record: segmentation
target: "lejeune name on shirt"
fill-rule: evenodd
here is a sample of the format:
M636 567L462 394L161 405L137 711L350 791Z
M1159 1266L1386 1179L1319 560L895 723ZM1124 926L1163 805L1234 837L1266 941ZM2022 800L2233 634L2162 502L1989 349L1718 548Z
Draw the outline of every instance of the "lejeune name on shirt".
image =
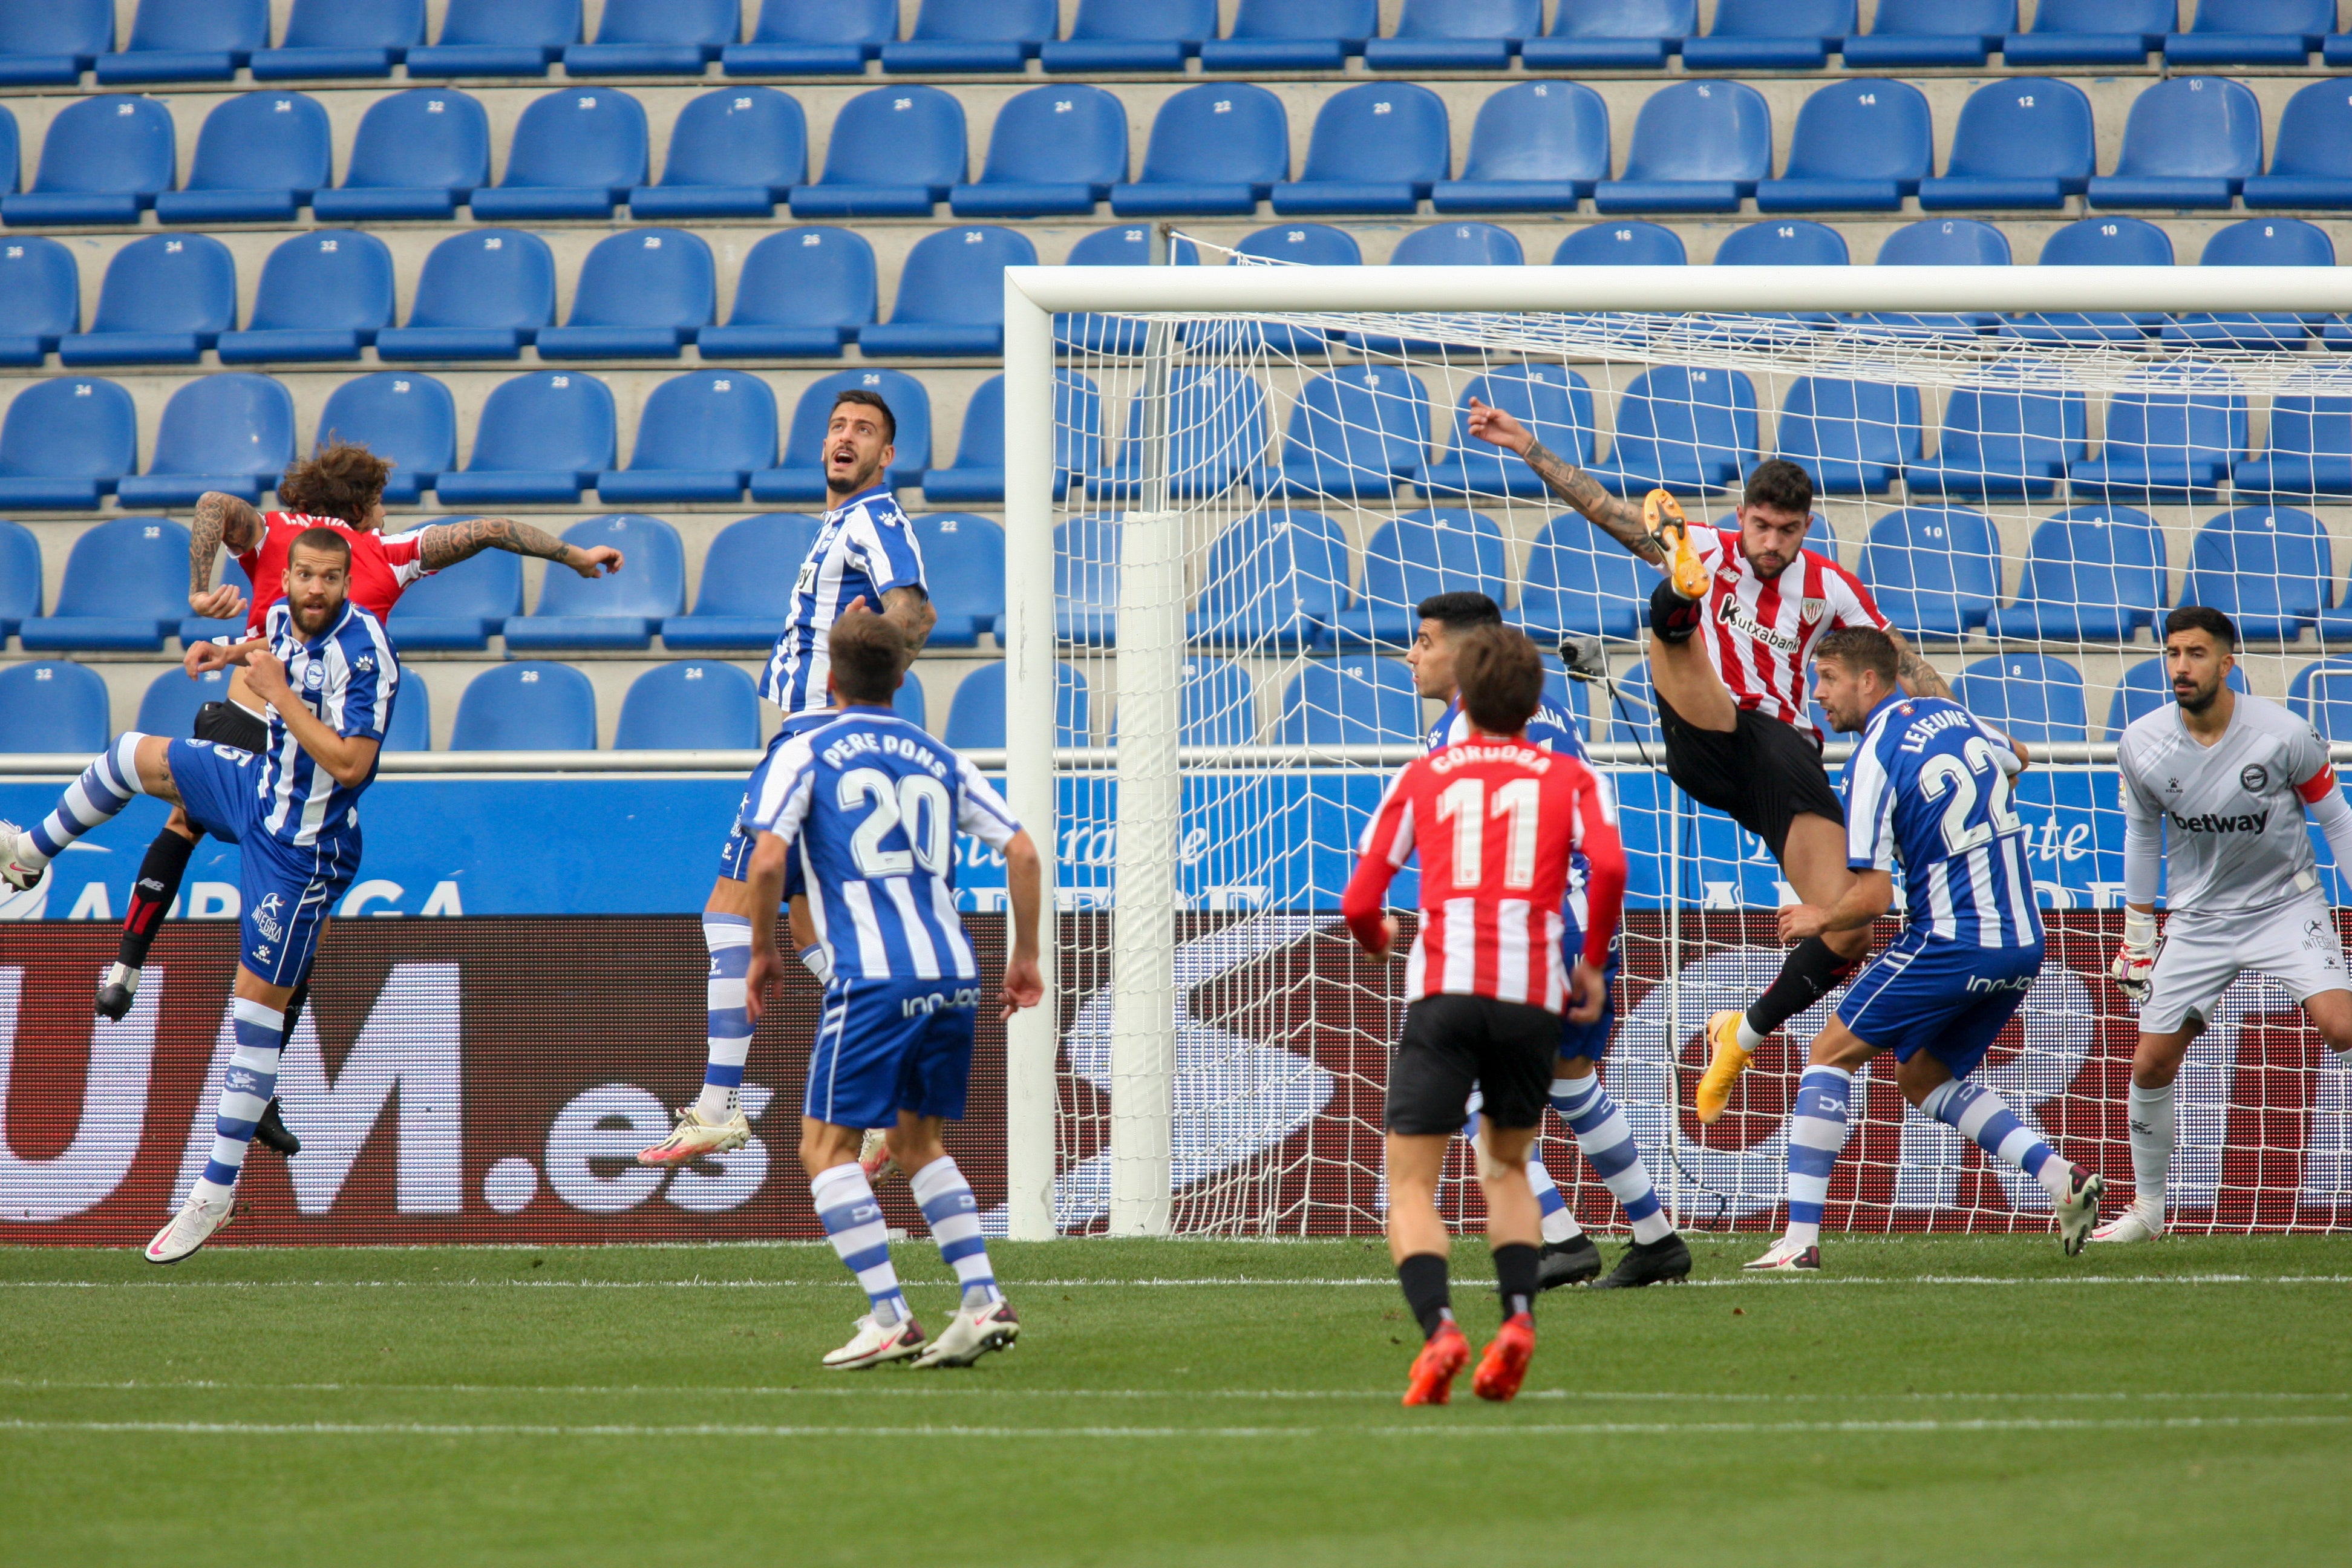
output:
M845 768L860 754L878 752L918 763L937 777L945 778L948 764L929 746L912 736L887 731L856 731L828 743L822 755L828 767Z
M2172 826L2182 831L2227 835L2240 833L2262 834L2266 826L2269 812L2265 811L2235 815L2207 813L2189 817L2174 812L2167 814Z
M1538 748L1516 743L1495 745L1463 743L1450 747L1429 759L1433 769L1444 774L1463 766L1493 762L1515 762L1538 773L1548 772L1551 764L1551 754Z
M1977 722L1971 714L1958 708L1943 708L1930 712L1911 723L1897 748L1904 752L1916 754L1923 752L1937 734L1949 729L1974 726ZM1909 712L1907 706L1899 711Z

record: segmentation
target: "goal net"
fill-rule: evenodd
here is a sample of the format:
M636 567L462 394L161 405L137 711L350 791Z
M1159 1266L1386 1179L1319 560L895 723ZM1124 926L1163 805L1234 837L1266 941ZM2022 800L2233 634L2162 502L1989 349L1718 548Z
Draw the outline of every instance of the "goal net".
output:
M1772 911L1793 897L1762 844L1669 784L1643 658L1652 572L1549 493L1522 460L1466 435L1470 400L1505 409L1620 496L1664 485L1696 519L1730 526L1745 473L1776 455L1804 468L1817 490L1811 547L1853 572L1972 710L2030 743L2037 762L2016 789L2053 942L2043 973L1981 1071L2066 1154L2130 1188L2125 1094L2137 1022L2104 972L2120 926L2122 869L2113 742L2122 724L2168 700L2158 625L2169 605L2216 605L2240 624L2242 689L2290 704L2342 747L2352 741L2352 661L2327 655L2352 625L2337 602L2334 537L2352 521L2352 374L2343 283L2290 269L1279 268L1176 237L1171 267L1022 269L1008 275L1008 779L1016 811L1054 824L1059 1015L1015 1022L1009 1073L1013 1233L1371 1234L1382 1225L1380 1104L1403 970L1356 953L1336 915L1356 835L1433 719L1403 661L1420 597L1448 589L1486 591L1548 651L1584 638L1578 671L1552 659L1551 700L1579 720L1617 792L1632 870L1617 1031L1605 1070L1664 1196L1685 1226L1763 1229L1782 1223L1786 1114L1825 1003L1768 1044L1725 1117L1703 1128L1689 1111L1709 1013L1752 999L1780 965ZM2171 1208L2187 1229L2331 1229L2352 1224L2352 1070L2325 1049L2283 986L2250 974L2234 984L2180 1077ZM1826 1223L1860 1231L2042 1229L2046 1195L1864 1072ZM1539 1149L1588 1227L1622 1225L1607 1191L1550 1117ZM1446 1194L1455 1219L1476 1219L1466 1149L1456 1148Z

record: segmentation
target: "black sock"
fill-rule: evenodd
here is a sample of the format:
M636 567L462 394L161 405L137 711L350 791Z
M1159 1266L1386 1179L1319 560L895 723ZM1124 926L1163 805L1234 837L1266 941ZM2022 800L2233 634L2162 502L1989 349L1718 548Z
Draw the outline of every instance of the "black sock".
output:
M308 983L307 974L294 988L284 1009L280 1045L281 1053L289 1047L296 1026L308 1000Z
M1776 979L1747 1011L1747 1023L1760 1035L1767 1035L1819 1001L1853 971L1859 961L1839 956L1818 936L1802 940L1790 953Z
M1649 623L1654 635L1667 643L1679 644L1688 641L1698 628L1703 619L1704 606L1701 603L1684 598L1675 591L1671 577L1659 581L1650 598Z
M1448 1259L1442 1254L1412 1254L1397 1263L1396 1270L1408 1304L1420 1325L1425 1340L1436 1333L1441 1324L1451 1320Z
M1505 1244L1493 1247L1492 1257L1496 1276L1502 1315L1505 1320L1531 1311L1538 1283L1539 1251L1537 1247L1525 1244Z
M161 831L149 846L132 889L119 943L118 961L132 969L143 969L148 952L160 931L164 913L176 897L196 843L168 829Z

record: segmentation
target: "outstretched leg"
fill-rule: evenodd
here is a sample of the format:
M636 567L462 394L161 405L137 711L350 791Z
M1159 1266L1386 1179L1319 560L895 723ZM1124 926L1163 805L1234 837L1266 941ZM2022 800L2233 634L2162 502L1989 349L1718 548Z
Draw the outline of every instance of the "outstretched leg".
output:
M169 909L176 900L194 848L203 835L183 810L177 807L146 850L131 891L119 942L117 961L102 983L95 1004L97 1015L119 1022L132 1006L147 957Z
M2025 1123L1997 1092L1984 1085L1951 1078L1945 1065L1922 1049L1900 1066L1896 1075L1898 1089L1924 1113L1956 1128L1990 1153L2034 1178L2052 1197L2065 1252L2079 1253L2095 1222L2104 1181L2086 1168L2060 1159L2049 1144Z
M117 816L137 795L143 793L180 804L169 770L167 739L133 732L126 732L97 757L62 794L57 806L43 820L28 828L0 821L0 880L26 892L37 885L51 860L81 837Z

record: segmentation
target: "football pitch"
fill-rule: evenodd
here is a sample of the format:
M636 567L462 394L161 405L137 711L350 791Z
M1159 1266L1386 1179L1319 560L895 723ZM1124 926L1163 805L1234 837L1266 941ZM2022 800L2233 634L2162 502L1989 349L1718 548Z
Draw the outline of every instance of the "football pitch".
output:
M1690 1564L2335 1563L2352 1552L2352 1238L2181 1238L2070 1260L2046 1237L1832 1238L1822 1277L1741 1279L1760 1238L1696 1238L1693 1285L1542 1298L1538 1356L1519 1401L1425 1410L1397 1405L1415 1338L1379 1242L1080 1241L994 1246L1000 1275L1024 1321L1018 1347L965 1372L829 1373L816 1366L864 1303L821 1247L209 1250L169 1272L113 1250L0 1250L0 1556L12 1563L566 1563L671 1562L1365 1565L1546 1560ZM1495 1324L1484 1246L1457 1247L1455 1306L1476 1345ZM923 1241L896 1247L919 1318L944 1319L950 1277Z

